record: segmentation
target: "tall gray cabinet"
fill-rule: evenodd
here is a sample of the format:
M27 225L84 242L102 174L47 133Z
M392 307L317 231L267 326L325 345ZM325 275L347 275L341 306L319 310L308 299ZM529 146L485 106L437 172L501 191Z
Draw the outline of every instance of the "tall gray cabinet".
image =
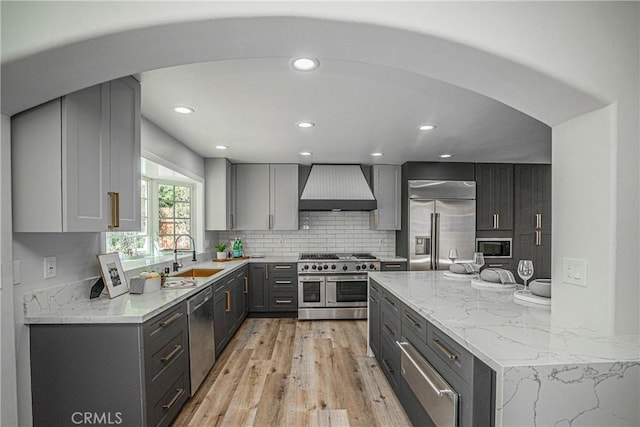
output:
M551 166L546 164L516 164L515 169L515 186L516 190L515 205L515 217L514 254L516 259L532 259L534 266L534 278L551 278Z
M514 195L513 170L513 164L477 164L476 169L477 194L476 199L477 209L476 214L477 230L486 230L490 231L507 230L513 230L513 199Z

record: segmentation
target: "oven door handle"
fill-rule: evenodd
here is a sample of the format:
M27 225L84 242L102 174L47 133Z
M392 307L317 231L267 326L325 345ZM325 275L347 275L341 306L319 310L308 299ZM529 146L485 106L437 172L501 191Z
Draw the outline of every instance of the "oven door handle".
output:
M312 278L300 277L299 275L298 280L300 283L309 282L318 282L318 283L326 281L324 277L310 277Z
M329 282L354 282L367 281L368 277L365 275L361 275L357 277L332 276L330 276L326 277L326 281Z

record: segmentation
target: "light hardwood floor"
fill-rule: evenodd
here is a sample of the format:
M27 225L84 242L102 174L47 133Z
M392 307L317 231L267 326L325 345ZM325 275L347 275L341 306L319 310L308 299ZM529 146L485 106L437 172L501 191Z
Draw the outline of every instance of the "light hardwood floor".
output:
M258 427L273 426L295 427L300 426L408 426L410 423L374 358L366 358L366 321L298 321L294 319L252 319L247 319L223 352L198 391L185 405L173 426L254 426Z

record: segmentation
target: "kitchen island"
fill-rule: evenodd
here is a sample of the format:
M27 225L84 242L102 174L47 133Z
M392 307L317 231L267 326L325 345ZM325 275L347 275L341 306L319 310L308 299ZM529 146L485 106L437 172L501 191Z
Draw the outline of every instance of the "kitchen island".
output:
M479 290L472 287L469 281L451 280L440 272L374 272L368 277L467 350L495 372L495 426L544 426L551 425L640 426L640 348L638 335L617 336L599 332L565 321L552 314L549 307L519 304L513 301L512 291Z

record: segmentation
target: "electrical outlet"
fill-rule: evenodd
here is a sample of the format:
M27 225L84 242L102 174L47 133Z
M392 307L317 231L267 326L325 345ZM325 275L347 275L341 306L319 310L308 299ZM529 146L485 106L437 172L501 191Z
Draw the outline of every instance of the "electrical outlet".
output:
M587 260L583 259L563 258L563 264L562 281L566 283L572 284L585 287L587 286Z
M44 260L44 277L45 279L52 278L56 277L57 270L56 263L56 257L45 257Z

